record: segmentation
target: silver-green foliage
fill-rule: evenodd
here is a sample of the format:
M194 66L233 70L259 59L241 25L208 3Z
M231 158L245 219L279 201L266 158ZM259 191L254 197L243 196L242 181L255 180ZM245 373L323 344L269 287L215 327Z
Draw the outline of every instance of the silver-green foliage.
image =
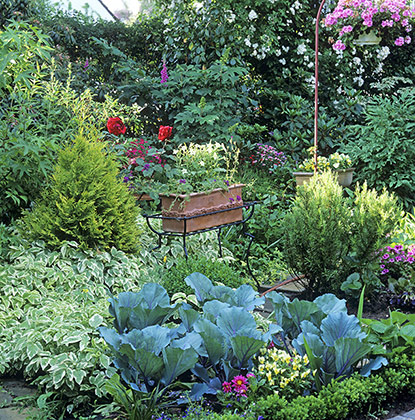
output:
M24 243L10 248L7 261L3 262L0 268L0 355L0 375L22 371L27 379L40 385L41 389L53 392L54 397L69 398L73 406L89 402L106 394L104 387L107 378L113 374L107 347L97 331L98 326L105 324L105 320L108 316L106 299L109 290L118 291L126 289L139 290L142 283L140 276L141 261L136 257L130 256L114 248L107 252L97 253L90 251L81 251L76 243L65 243L59 251L47 251L42 243L35 243L30 246Z

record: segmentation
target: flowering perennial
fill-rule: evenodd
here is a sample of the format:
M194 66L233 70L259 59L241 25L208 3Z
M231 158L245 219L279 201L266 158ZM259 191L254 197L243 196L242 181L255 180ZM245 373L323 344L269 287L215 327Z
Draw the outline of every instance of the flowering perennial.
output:
M398 277L409 267L415 262L415 245L411 245L405 248L402 244L397 244L393 247L388 246L380 250L379 249L380 261L381 275L385 275L387 274L393 276Z
M415 17L415 9L408 4L406 0L386 0L382 1L358 0L340 0L333 12L327 15L323 21L326 27L336 27L338 30L338 38L331 47L335 50L344 50L346 47L346 42L352 38L354 32L360 34L367 31L372 27L376 33L384 38L390 35L393 39L395 45L400 46L411 43L411 38L409 34L412 30L411 20Z
M256 149L255 154L251 155L249 159L251 160L252 165L263 167L265 169L271 174L275 173L278 169L285 165L287 161L287 157L285 156L283 152L280 152L272 146L264 144L258 143Z
M309 367L309 361L307 355L303 357L295 353L292 356L285 351L274 347L270 347L261 349L261 355L257 357L256 361L257 365L256 374L258 378L265 378L265 385L271 392L279 394L283 396L296 396L301 395L302 391L306 389L310 389L312 384L312 373Z

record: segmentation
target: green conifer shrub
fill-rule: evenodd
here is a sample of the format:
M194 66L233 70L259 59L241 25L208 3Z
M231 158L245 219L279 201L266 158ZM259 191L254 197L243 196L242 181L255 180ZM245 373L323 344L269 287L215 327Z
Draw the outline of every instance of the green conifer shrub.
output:
M35 205L33 211L26 212L23 222L22 233L31 240L44 240L50 248L58 248L66 241L75 241L79 243L81 249L106 249L114 247L125 252L134 252L138 246L136 221L139 211L135 203L133 196L129 194L126 185L117 179L118 170L114 159L103 152L103 145L98 142L87 140L84 135L79 134L70 145L60 151L49 188L43 191L41 199Z

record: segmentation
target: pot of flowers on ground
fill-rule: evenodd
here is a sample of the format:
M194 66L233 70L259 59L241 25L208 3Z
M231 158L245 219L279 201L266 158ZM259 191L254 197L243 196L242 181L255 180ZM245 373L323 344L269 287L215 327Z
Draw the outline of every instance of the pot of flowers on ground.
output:
M349 155L336 152L327 157L319 156L317 162L317 172L322 172L330 169L336 173L339 184L344 187L350 186L353 180L353 175L355 168L352 167L352 162ZM314 174L314 147L307 149L312 156L298 165L298 171L292 173L296 179L297 187L309 181Z
M413 27L415 14L412 4L406 0L386 0L382 1L350 0L339 0L334 10L325 17L323 21L325 26L333 29L332 46L334 50L345 50L347 45L375 45L381 42L385 45L394 45L400 47L411 43L410 33Z
M181 145L175 153L175 177L167 184L168 192L160 194L163 220L162 227L164 231L186 233L222 225L242 220L242 213L243 207L242 192L243 184L238 184L234 182L237 166L239 152L231 152L223 144L211 142L201 145L192 143Z

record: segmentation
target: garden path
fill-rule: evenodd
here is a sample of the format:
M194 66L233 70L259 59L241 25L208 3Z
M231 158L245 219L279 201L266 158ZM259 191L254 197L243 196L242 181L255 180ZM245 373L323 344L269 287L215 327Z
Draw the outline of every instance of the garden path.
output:
M28 387L24 381L11 378L7 378L0 381L0 402L0 420L25 420L28 415L28 410L21 410L17 405L14 399L18 397L33 396L36 391L34 388Z

